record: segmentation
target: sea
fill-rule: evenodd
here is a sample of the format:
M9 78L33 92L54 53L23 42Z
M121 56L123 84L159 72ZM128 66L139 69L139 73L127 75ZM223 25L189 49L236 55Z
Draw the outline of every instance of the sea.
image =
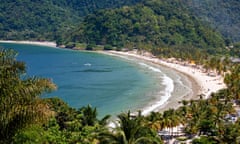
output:
M52 80L57 86L57 90L52 92L41 95L42 98L59 97L70 106L78 109L84 106L90 105L97 108L98 112L98 117L100 118L108 114L112 115L114 117L123 112L129 111L134 112L141 110L143 115L160 108L167 104L169 99L174 95L178 95L179 99L185 95L192 92L190 83L187 78L173 70L151 63L130 57L124 56L114 56L93 52L80 51L36 45L11 43L0 43L0 47L9 49L13 49L18 52L17 60L24 61L27 66L27 75L48 78Z

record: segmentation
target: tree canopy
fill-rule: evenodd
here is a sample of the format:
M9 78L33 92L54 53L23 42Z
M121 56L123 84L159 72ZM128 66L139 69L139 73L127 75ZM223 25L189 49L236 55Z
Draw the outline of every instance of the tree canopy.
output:
M87 15L96 13L99 10L105 10L107 17L109 14L108 10L125 7L125 14L122 16L126 15L126 7L133 7L137 4L146 6L156 13L165 16L160 18L163 23L168 21L170 17L172 20L169 27L177 27L175 28L165 29L165 31L179 31L182 24L179 18L184 18L184 20L201 19L205 25L211 26L214 30L219 31L229 40L235 42L239 42L239 29L238 31L239 23L239 10L238 8L240 4L238 0L228 0L230 1L222 0L219 1L215 0L210 1L208 0L188 0L184 1L174 0L165 1L161 0L152 0L148 1L138 0L100 0L102 1L94 0L44 0L46 1L17 0L13 1L9 0L2 0L0 7L0 39L27 40L51 40L53 41L64 35L68 37L66 33L78 26ZM176 44L183 42L182 35L174 35L167 35L166 38L169 42L177 42ZM145 27L149 20L144 18L144 17L151 14L150 10L149 13L143 14L143 18L142 22L146 20ZM140 22L140 28L137 23L131 27L136 27L136 31L143 27ZM123 25L127 26L131 22L123 20ZM168 40L170 36L174 36L174 39L179 39L176 41ZM150 16L149 19L156 22L155 16ZM193 24L191 22L185 27L193 28ZM157 30L157 27L149 27L150 30ZM147 11L146 9L142 10L140 8L138 12ZM196 35L190 35L195 39ZM174 14L176 18L172 19ZM142 28L140 33L144 32ZM185 14L187 10L189 14ZM137 17L141 16L139 13ZM162 30L165 27L161 27ZM184 6L185 10L182 9ZM130 17L131 13L129 13Z
M114 47L136 48L150 51L156 55L162 54L163 55L171 55L177 57L182 54L187 55L187 54L191 55L197 51L204 51L209 54L215 54L222 51L225 45L225 41L220 33L201 22L184 7L181 2L172 0L168 1L156 1L152 0L131 6L126 6L121 8L109 10L101 10L91 14L87 15L77 29L73 29L73 31L67 35L63 36L59 44L63 44L67 45L68 42L83 43L99 45L111 45Z
M100 0L102 1L94 0L39 0L34 1L30 0L1 0L0 11L0 39L15 40L46 40L55 41L58 36L63 34L73 28L81 22L82 17L99 9L113 8L120 7L124 5L132 5L142 0L125 0L121 1L117 0Z
M240 8L239 10L240 2L237 0L191 0L187 0L183 2L192 13L203 21L204 21L206 25L210 25L213 28L220 31L224 36L226 38L227 38L233 42L239 42L240 38L240 30L239 32L240 22L239 24L240 16L237 14L240 13Z
M26 68L23 62L16 61L15 56L16 56L16 52L12 50L5 50L1 49L0 52L0 130L1 128L0 135L0 143L8 143L15 134L20 130L28 125L39 123L46 121L51 114L51 112L48 108L47 104L42 101L39 96L45 92L49 92L57 87L48 79L39 78L35 77L27 77L25 74L24 76Z

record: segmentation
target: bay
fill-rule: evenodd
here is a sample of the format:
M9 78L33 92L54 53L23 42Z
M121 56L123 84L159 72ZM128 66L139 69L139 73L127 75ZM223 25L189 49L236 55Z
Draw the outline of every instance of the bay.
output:
M150 103L158 98L155 96L159 91L164 90L164 85L158 82L162 80L161 74L149 70L149 68L141 64L136 64L136 61L119 58L117 57L109 56L97 53L76 51L57 48L52 48L44 46L31 45L10 43L0 43L0 46L6 48L11 48L19 52L17 59L26 62L27 66L27 74L31 76L35 76L47 78L51 78L58 86L58 90L51 93L43 95L42 97L59 97L71 106L75 108L79 108L83 106L90 105L97 108L100 117L101 117L107 114L116 115L122 112L125 112L129 110L134 111L142 109Z

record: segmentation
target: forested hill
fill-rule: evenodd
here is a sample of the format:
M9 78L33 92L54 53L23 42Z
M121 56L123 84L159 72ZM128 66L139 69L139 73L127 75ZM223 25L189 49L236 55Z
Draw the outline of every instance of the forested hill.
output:
M0 39L5 39L24 40L28 39L37 40L55 40L59 34L63 34L74 27L81 22L82 17L96 10L100 9L111 8L115 8L120 7L124 5L132 5L142 0L100 0L102 1L96 0L33 0L0 0Z
M158 14L156 10L159 6L159 11L167 13L171 16L172 10L177 11L181 13L186 13L186 10L191 13L191 17L188 19L194 19L199 18L204 21L206 26L211 25L216 31L220 31L225 37L236 42L240 40L240 29L239 31L240 23L240 1L238 0L172 0L165 1L161 0L150 0L146 1L142 0L33 0L0 0L0 39L8 39L21 40L25 39L36 40L55 40L59 38L59 36L63 36L80 24L86 15L93 13L99 14L108 15L110 10L114 8L120 8L128 6L131 8L140 3L152 10L154 15ZM173 9L163 8L166 3ZM97 10L103 10L108 9L109 10L99 12L96 13ZM147 3L154 3L152 2L158 3L155 5L150 5ZM184 11L180 11L181 7L185 7ZM137 14L139 18L141 15Z
M235 42L240 41L240 13L240 1L238 0L185 0L183 1L182 1L189 9L196 16L212 26L214 28L218 30L227 38Z
M191 54L194 50L193 48L207 49L207 53L212 53L213 47L216 50L224 47L224 39L218 32L203 24L182 5L182 3L175 0L167 0L169 1L161 0L149 0L133 6L126 6L122 8L111 10L102 10L90 15L86 16L83 22L76 31L75 30L64 38L62 40L82 43L102 45L108 44L112 46L121 47L134 48L134 47L147 49L153 51L151 52L172 53L185 52ZM172 49L168 49L163 52L163 47L175 47ZM186 47L192 48L192 50L186 49ZM157 49L161 47L161 51Z
M0 9L0 39L15 39L19 40L24 39L35 39L39 40L44 39L48 39L53 40L56 33L59 29L64 28L69 29L74 22L78 22L80 19L75 13L71 13L69 10L53 4L53 2L48 0L38 0L34 1L30 0L1 0Z
M97 10L102 9L107 9L118 8L124 6L130 6L143 1L145 0L50 0L52 1L54 5L56 5L60 7L71 9L74 12L72 13L76 13L80 16L85 16L90 13L92 13Z

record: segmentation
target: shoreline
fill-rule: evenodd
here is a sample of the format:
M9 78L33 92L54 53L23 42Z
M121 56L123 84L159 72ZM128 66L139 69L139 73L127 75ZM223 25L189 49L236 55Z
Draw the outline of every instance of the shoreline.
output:
M43 41L21 41L7 40L0 40L0 43L11 43L22 44L37 45L44 46L53 47L57 47L57 44L55 42Z
M152 106L153 107L144 107L149 109L146 113L146 114L150 113L151 111L155 111L164 112L162 111L167 110L170 108L176 108L180 106L179 101L183 100L198 99L198 94L202 94L205 96L202 98L207 99L210 95L211 93L216 92L221 89L226 87L224 83L223 82L223 77L218 75L219 76L210 76L202 70L191 66L189 65L183 65L178 62L179 61L174 61L163 59L156 58L154 57L150 54L140 54L136 51L121 52L119 51L97 51L97 53L105 54L106 55L110 55L118 57L123 56L127 57L131 57L150 63L165 67L177 72L183 75L190 81L191 85L192 94L188 94L184 96L176 97L179 96L175 94L176 96L171 95L171 97L163 104L157 107L156 106L160 101L155 102ZM16 41L0 40L0 43L12 43L23 44L38 45L42 46L55 47L57 46L55 42L42 41Z
M199 99L199 95L201 94L202 95L203 93L203 99L206 99L210 97L211 93L217 92L217 91L226 87L223 81L223 77L220 75L212 76L205 72L201 69L194 67L190 65L183 65L179 63L176 61L169 61L153 57L151 54L141 55L135 51L122 52L118 51L99 51L99 53L115 56L119 57L120 56L132 57L141 60L162 66L173 70L174 71L178 72L183 75L191 82L191 86L192 94L188 94L184 96L179 96L178 98L178 95L174 96L173 95L168 99L166 104L162 104L159 108L153 109L153 111L164 112L162 111L167 110L170 108L177 108L182 104L179 104L179 101L186 100L195 99Z
M163 81L158 80L160 81L157 82L162 84L160 85L166 85L165 89L158 89L156 93L149 95L158 99L151 101L149 101L149 103L145 105L141 108L138 110L141 110L143 115L147 115L153 111L156 112L162 112L169 109L174 108L174 109L179 107L180 106L179 101L184 100L197 99L196 95L194 94L199 93L200 87L196 81L191 77L183 73L171 68L159 64L142 58L137 54L133 56L129 56L128 52L108 51L98 51L98 53L102 54L116 57L120 57L122 59L130 60L137 64L139 61L141 66L142 64L150 70L151 70L155 71L156 75L158 75L159 70L161 74L163 72L165 76L163 76ZM163 90L165 93L165 95L162 94ZM173 81L171 80L176 79ZM132 112L135 113L135 111Z

